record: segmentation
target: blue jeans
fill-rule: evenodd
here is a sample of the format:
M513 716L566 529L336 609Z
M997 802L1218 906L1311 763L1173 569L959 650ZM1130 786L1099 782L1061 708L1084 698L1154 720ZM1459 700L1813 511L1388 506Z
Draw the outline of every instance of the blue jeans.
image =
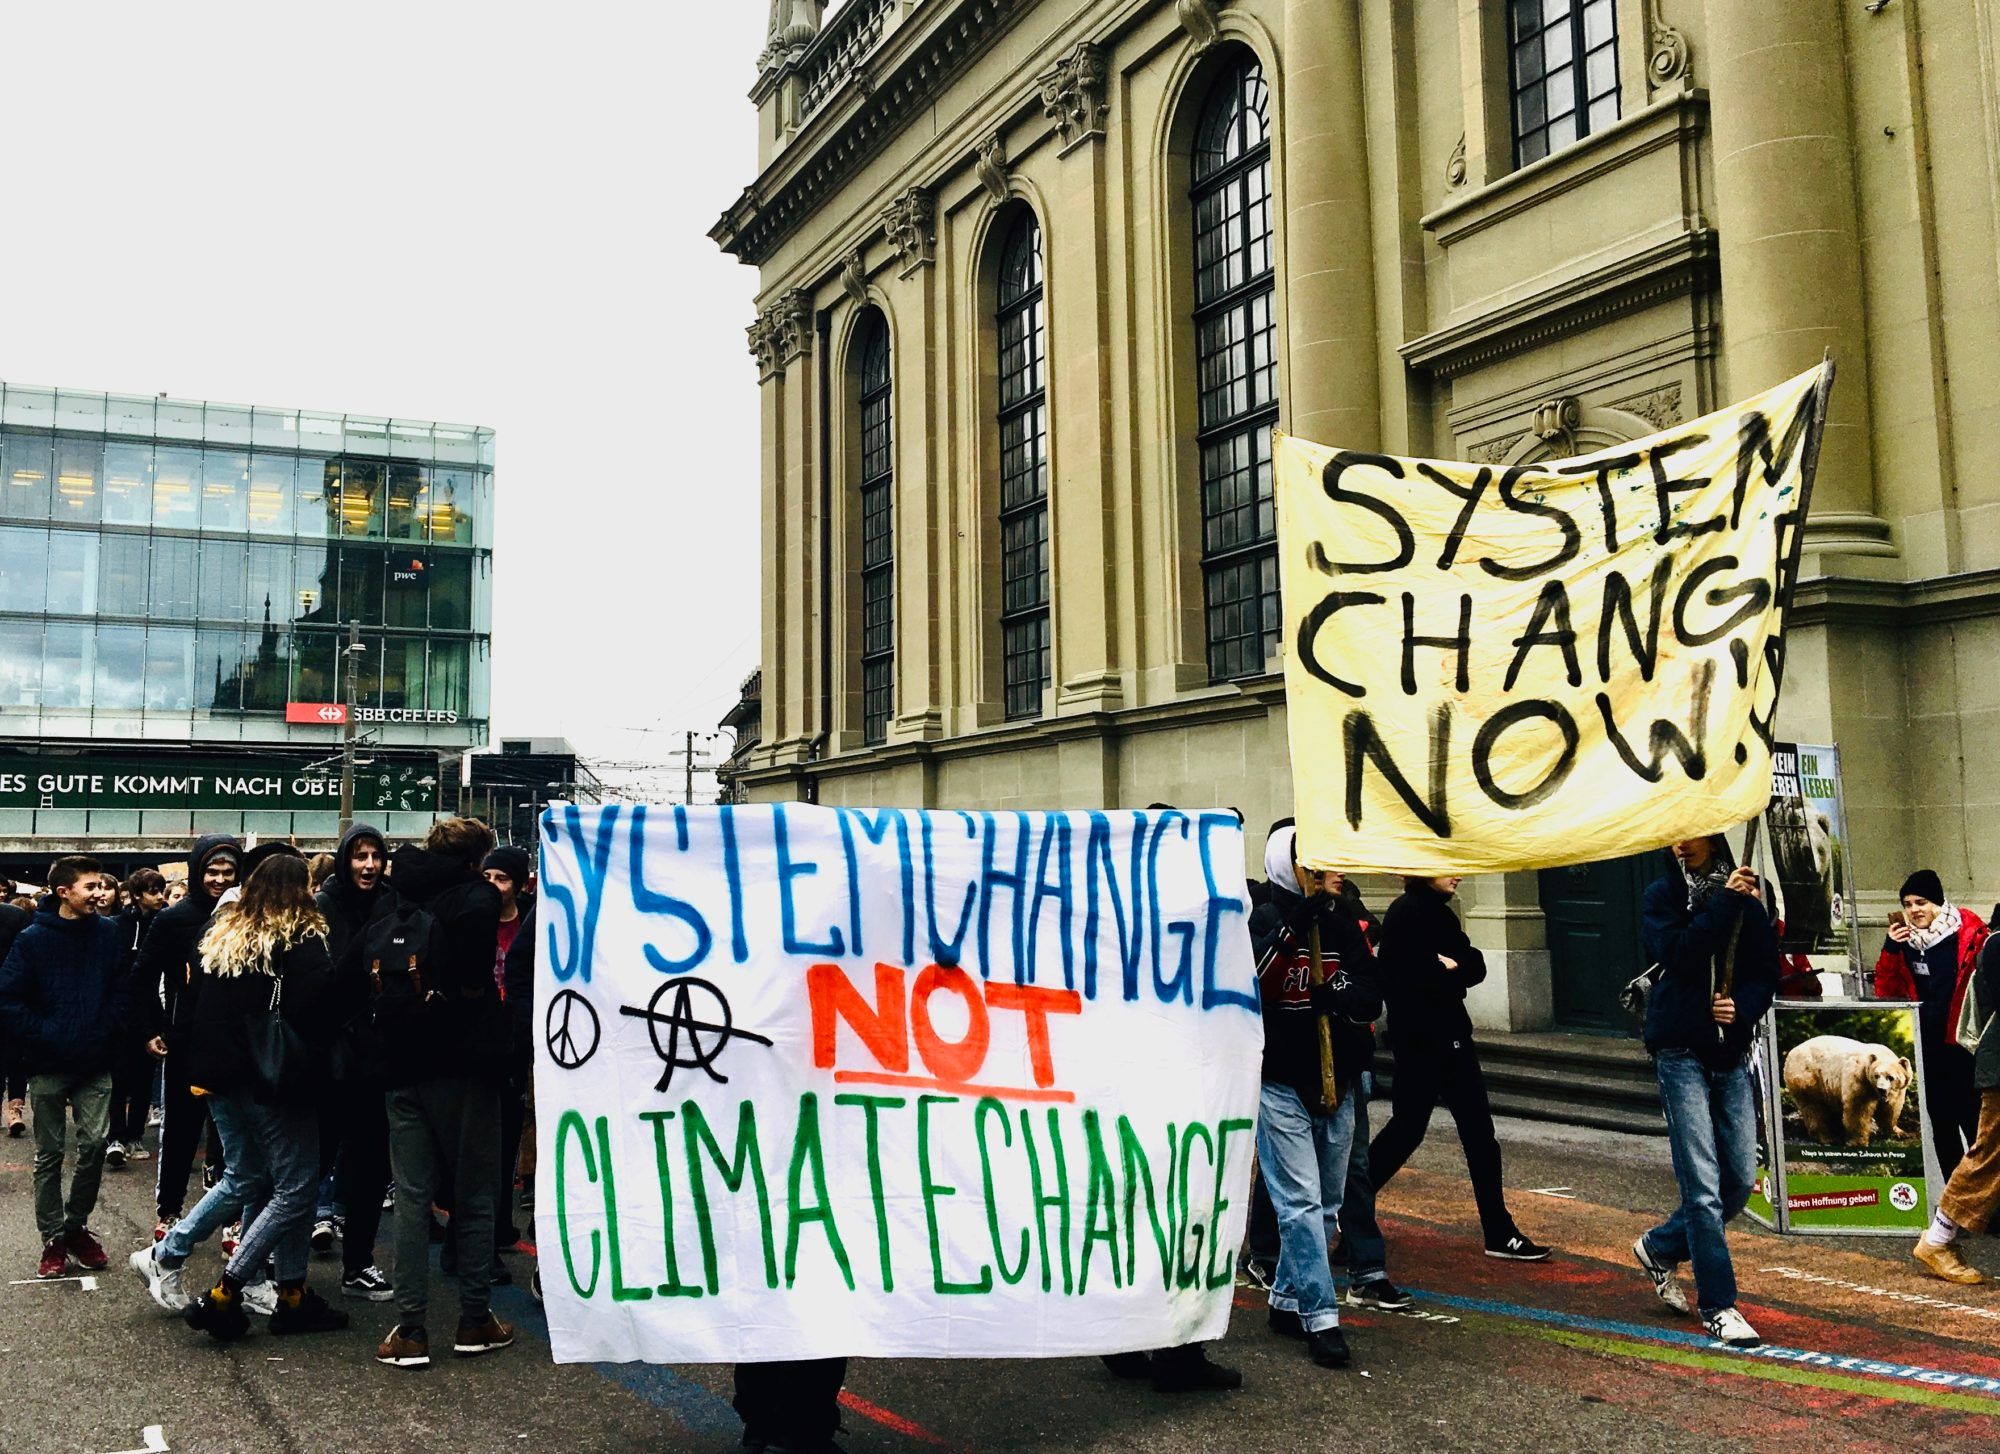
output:
M1278 1218L1280 1241L1279 1261L1269 1298L1271 1308L1297 1313L1308 1333L1339 1326L1338 1293L1328 1258L1328 1229L1336 1224L1343 1196L1354 1129L1354 1095L1350 1092L1332 1116L1312 1114L1290 1086L1263 1083L1257 1137L1260 1165Z
M1735 1306L1737 1287L1724 1232L1725 1224L1743 1210L1753 1187L1756 1169L1756 1109L1746 1062L1725 1070L1710 1069L1691 1050L1662 1049L1655 1058L1674 1170L1683 1201L1667 1221L1647 1232L1643 1239L1649 1255L1672 1266L1692 1260L1700 1310L1704 1315Z
M224 1173L188 1214L179 1219L159 1245L156 1256L160 1266L171 1269L183 1266L193 1250L214 1232L239 1216L253 1219L270 1195L269 1177L243 1112L226 1096L208 1096L194 1102L198 1110L205 1108L221 1140L225 1161Z

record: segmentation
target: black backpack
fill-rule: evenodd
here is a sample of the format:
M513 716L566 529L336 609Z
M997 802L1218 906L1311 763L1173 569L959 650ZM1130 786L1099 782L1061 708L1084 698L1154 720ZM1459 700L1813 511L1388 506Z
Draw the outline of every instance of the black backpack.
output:
M368 976L371 1012L377 1025L413 1017L424 1004L442 1001L441 987L436 983L434 971L436 920L426 908L403 899L393 909L374 918L365 926L359 960Z

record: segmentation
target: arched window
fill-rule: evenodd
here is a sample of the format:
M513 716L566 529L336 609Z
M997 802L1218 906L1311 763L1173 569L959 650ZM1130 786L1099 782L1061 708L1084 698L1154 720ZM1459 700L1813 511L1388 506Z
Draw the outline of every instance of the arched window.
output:
M1277 415L1270 146L1266 85L1259 62L1246 55L1216 82L1198 121L1192 158L1199 447L1203 530L1202 560L1209 673L1218 682L1262 673L1280 630L1271 451L1271 430Z
M871 745L883 743L893 709L894 655L893 482L894 470L890 350L886 321L875 312L862 325L858 379L860 457L859 478L862 719L864 743Z
M1050 676L1049 551L1047 444L1046 342L1041 235L1036 217L1025 211L1004 242L999 271L997 325L999 344L998 388L1000 449L1001 623L1005 715L1010 719L1039 716Z

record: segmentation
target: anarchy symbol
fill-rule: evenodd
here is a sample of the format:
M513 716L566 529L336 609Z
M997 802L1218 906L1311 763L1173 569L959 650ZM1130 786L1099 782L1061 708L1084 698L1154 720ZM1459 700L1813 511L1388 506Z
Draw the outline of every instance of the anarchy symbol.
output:
M664 981L652 996L645 1010L621 1006L621 1015L645 1020L655 1053L666 1065L655 1090L666 1092L677 1068L700 1069L714 1082L727 1083L727 1077L714 1069L714 1063L733 1037L771 1046L771 1039L734 1027L731 1009L718 987L706 981L688 977ZM692 1002L698 990L712 1001L708 1019L697 1018ZM662 1013L658 1006L670 990L674 996L670 1012ZM666 1040L662 1044L662 1027L666 1028Z
M575 991L566 989L557 994L551 1002L545 1018L545 1038L551 1059L563 1069L576 1069L589 1060L598 1048L601 1031L599 1017L590 1002Z

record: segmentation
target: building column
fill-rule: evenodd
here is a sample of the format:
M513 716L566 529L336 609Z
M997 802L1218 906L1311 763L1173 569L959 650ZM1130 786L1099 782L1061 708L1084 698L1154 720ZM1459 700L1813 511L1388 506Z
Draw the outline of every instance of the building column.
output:
M774 459L766 462L774 477L772 508L766 516L767 572L775 571L775 617L766 619L767 651L775 647L776 670L767 667L766 712L771 735L768 761L775 765L796 764L812 756L812 737L827 727L820 719L819 575L825 566L820 562L816 378L813 369L814 319L810 296L801 288L784 293L763 315L771 340L775 385L767 385L767 428L778 441Z
M1714 98L1710 113L1724 303L1723 352L1729 394L1738 397L1766 389L1814 366L1829 349L1838 368L1803 548L1822 560L1806 574L1823 574L1825 555L1893 555L1887 525L1879 516L1874 488L1865 312L1842 15L1834 0L1787 0L1781 4L1710 4L1704 67Z
M753 750L753 766L770 763L774 746L793 735L793 714L788 692L788 636L783 626L788 608L786 562L792 525L784 508L785 441L783 431L783 376L770 314L762 311L747 330L750 350L758 367L760 424L759 480L762 539L760 553L760 668L764 675L759 743Z
M884 276L879 284L895 296L892 415L895 454L894 543L894 624L895 628L894 705L886 739L891 743L936 739L943 735L941 640L944 584L951 570L944 481L949 480L947 425L939 379L950 346L940 304L941 271L935 264L938 229L934 194L914 188L900 196L884 214L885 231L899 263L897 280Z
M1112 286L1108 260L1109 213L1104 132L1108 62L1098 46L1082 43L1040 80L1046 110L1055 120L1062 151L1054 169L1049 216L1044 219L1049 412L1051 433L1050 528L1055 714L1066 715L1114 709L1123 703L1123 687L1117 664L1115 522L1110 371L1113 365L1107 298Z
M1538 875L1533 870L1481 876L1465 881L1462 916L1469 939L1483 952L1489 969L1485 981L1467 991L1467 1009L1475 1028L1502 1032L1546 1030L1553 1022L1553 987L1546 921L1540 901Z
M1364 134L1362 50L1357 0L1287 0L1277 139L1282 148L1279 200L1285 210L1280 271L1284 286L1287 372L1283 429L1300 437L1336 447L1377 448L1381 432L1368 168Z

